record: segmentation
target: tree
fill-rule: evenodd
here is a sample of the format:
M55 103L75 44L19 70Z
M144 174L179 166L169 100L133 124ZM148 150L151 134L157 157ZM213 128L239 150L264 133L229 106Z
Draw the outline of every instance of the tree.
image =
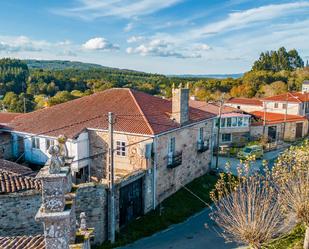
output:
M272 71L277 72L283 70L287 70L289 71L304 67L304 63L297 51L298 50L293 49L288 52L286 50L283 46L276 51L269 51L261 53L261 54L258 60L254 62L252 69L254 71L262 71L260 70Z
M66 91L59 91L61 92L57 92L57 94L49 99L48 101L48 105L51 106L62 103L75 99L76 97L71 94L70 92Z
M292 147L279 157L278 162L273 170L273 177L274 179L280 194L280 200L284 208L284 212L288 217L291 213L296 215L298 221L304 224L306 228L305 238L303 246L304 249L309 249L309 153L308 155L309 147L309 143L307 139L301 146Z
M288 89L287 90L287 85L285 82L281 81L276 81L268 85L264 85L260 87L259 93L261 97L268 97L281 94L284 93L286 93Z
M211 217L223 231L221 234L227 241L234 241L238 243L243 243L250 246L250 248L258 249L270 242L273 238L277 236L284 226L284 217L280 211L281 209L280 203L276 201L277 193L276 189L272 186L270 174L267 171L265 176L255 174L250 176L249 173L250 164L247 160L239 171L238 179L229 174L220 174L220 178L217 183L214 190L211 194L211 198L214 202L214 208L212 212ZM244 173L240 170L244 168Z

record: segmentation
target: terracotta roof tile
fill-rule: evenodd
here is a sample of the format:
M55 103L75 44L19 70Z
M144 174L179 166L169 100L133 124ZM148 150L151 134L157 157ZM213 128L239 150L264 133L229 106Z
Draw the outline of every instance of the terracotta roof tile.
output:
M265 98L264 100L267 101L281 101L279 102L285 101L298 103L305 102L309 101L309 93L293 92L289 92L291 93L287 93L274 96Z
M0 248L3 249L45 249L45 243L44 236L42 235L38 235L34 236L27 236L7 237L0 237Z
M261 99L247 98L232 98L228 100L227 103L236 104L250 105L259 106L263 106L263 103Z
M191 107L199 109L203 111L209 112L216 115L219 115L219 105L212 103L208 103L201 101L191 100L190 99L189 104ZM236 108L228 106L223 106L222 109L222 113L227 113L240 112L240 110Z
M172 129L176 128L180 125L176 123L169 117L172 111L172 106L171 101L133 90L125 88L114 88L51 107L25 114L14 119L10 127L17 131L33 134L43 134L51 136L56 136L63 134L71 138L75 137L86 128L99 129L108 129L107 116L108 112L113 112L117 118L115 126L115 131L152 135ZM190 108L190 121L193 122L199 121L213 117L213 114L200 110L194 108Z
M0 112L0 124L4 125L9 123L14 119L19 116L23 114L21 113L12 113L4 112Z
M276 113L266 112L265 115L267 124L275 124L284 122L285 118L285 114ZM290 122L303 121L307 120L306 117L295 115L287 115L286 118L286 122ZM251 112L251 114L258 118L262 120L264 120L264 112L262 111L253 111L255 112ZM256 122L258 123L254 123L253 125L259 125L263 122Z
M16 192L29 190L33 189L40 190L41 188L41 182L33 177L33 172L31 169L27 169L26 167L19 165L15 163L4 160L0 160L0 194L8 193L12 193Z

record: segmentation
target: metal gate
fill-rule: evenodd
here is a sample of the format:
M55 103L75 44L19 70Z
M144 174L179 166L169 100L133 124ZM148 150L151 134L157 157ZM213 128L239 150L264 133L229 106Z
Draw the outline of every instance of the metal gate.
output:
M142 195L143 197L142 188L143 181L142 178L139 179L125 186L120 189L120 198L119 202L120 216L120 226L122 226L126 224L130 221L142 215L143 213L143 200Z

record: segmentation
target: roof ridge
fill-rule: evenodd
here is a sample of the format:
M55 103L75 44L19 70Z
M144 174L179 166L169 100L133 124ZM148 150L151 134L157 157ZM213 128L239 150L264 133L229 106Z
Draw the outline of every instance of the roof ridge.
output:
M140 111L142 115L142 117L146 123L152 134L155 134L145 114L137 101L134 94L133 93L132 89L128 88L128 90L134 101L134 102L138 108L139 112Z

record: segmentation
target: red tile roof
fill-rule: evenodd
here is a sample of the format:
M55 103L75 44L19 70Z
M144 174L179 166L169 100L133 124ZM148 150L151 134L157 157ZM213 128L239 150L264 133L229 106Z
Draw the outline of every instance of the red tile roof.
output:
M219 115L219 105L212 103L207 103L202 101L190 100L189 103L190 106L194 108L200 109L200 110L211 113L217 115ZM225 113L241 112L240 111L239 109L228 106L223 106L222 109L222 114Z
M266 124L276 124L281 123L285 121L285 114L275 113L266 112L265 114ZM306 117L295 115L287 115L286 118L286 122L290 122L303 121L307 120ZM262 120L264 120L264 112L262 111L253 111L255 112L251 112L251 114L258 118ZM261 122L256 122L258 123L253 123L253 125L259 125L263 123Z
M19 116L23 114L21 113L12 113L4 112L0 112L0 124L4 125L9 123L14 119Z
M30 190L34 189L39 190L41 189L41 182L38 180L34 178L34 172L30 169L21 165L17 164L16 163L4 160L0 160L0 194L7 193L12 193L22 191Z
M17 131L33 134L44 134L50 136L56 136L63 134L71 138L75 137L86 128L99 129L108 129L107 116L108 112L113 112L116 116L115 131L119 131L131 133L153 135L179 127L179 124L175 122L171 119L172 107L171 101L133 90L125 88L115 88L84 97L51 107L39 110L16 117L10 124L10 127ZM190 123L200 121L214 117L212 113L190 107L189 112Z
M309 93L293 92L289 92L291 93L287 93L274 96L265 98L264 100L267 101L281 101L279 102L285 101L298 103L305 102L309 101Z
M250 105L259 106L263 106L263 104L262 100L258 99L250 98L232 98L228 100L227 103L236 104Z
M34 236L26 236L6 237L0 237L0 248L3 249L45 249L45 243L44 236L42 235L38 235Z

